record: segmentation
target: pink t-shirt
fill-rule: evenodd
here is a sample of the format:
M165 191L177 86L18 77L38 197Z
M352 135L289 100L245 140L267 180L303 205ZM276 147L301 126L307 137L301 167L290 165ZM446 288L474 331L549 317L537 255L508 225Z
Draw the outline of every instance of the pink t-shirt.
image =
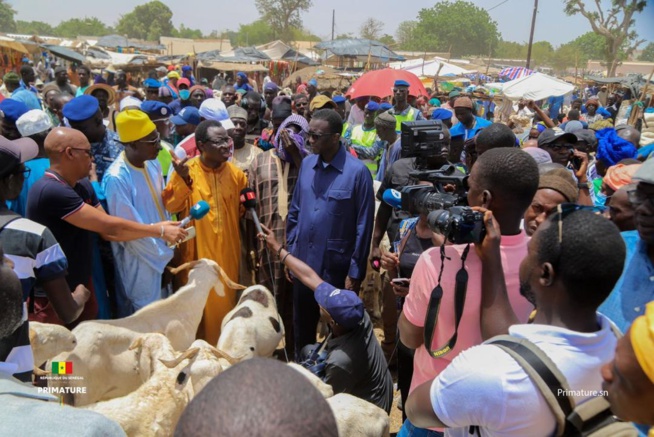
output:
M410 392L423 383L433 379L442 372L459 353L471 347L482 343L480 320L481 296L481 261L471 246L466 262L466 267L469 277L464 311L459 325L458 338L454 349L440 359L433 358L422 345L414 352L414 370ZM437 286L440 267L440 247L426 250L420 257L412 274L410 290L404 305L403 311L408 321L415 326L423 327L431 292ZM502 263L510 302L520 322L525 323L534 307L519 292L519 267L522 260L526 257L528 238L523 230L518 236L502 236L501 246ZM460 257L466 245L445 246L446 260L441 285L444 290L432 345L433 350L443 346L449 341L455 329L454 294L456 274L461 266Z

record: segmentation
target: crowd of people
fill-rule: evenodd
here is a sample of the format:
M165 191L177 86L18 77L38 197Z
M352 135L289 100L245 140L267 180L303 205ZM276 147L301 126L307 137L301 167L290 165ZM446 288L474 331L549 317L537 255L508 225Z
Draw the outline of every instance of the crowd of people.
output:
M259 86L245 74L197 80L190 65L159 67L140 83L132 83L125 72L116 71L111 83L80 65L73 84L65 67L54 68L51 82L35 88L38 71L27 63L16 73L6 73L0 105L0 246L4 254L0 272L0 373L5 384L33 381L29 321L60 324L72 329L85 320L125 317L173 293L187 281L183 273L172 277L166 268L205 258L215 261L231 279L243 285L261 284L273 291L286 329L284 356L304 363L315 354L319 321L327 327L320 377L335 390L360 397L391 413L394 393L390 369L396 369L404 421L398 436L467 435L472 426L479 435L555 435L561 426L545 395L522 363L493 341L507 335L543 354L564 380L574 406L605 395L618 418L636 423L644 433L654 422L654 199L654 145L640 145L640 133L634 126L617 124L619 97L589 88L583 100L517 103L506 122L492 122L492 109L461 89L443 95L412 96L408 82L396 80L390 96L349 99L341 92L321 89L316 77L285 90L268 78ZM427 173L446 167L465 185L457 200L483 216L484 238L474 244L453 244L449 233L435 231L429 208L416 211L387 201L387 192L417 185L434 186ZM210 292L196 337L217 344L223 318L237 303L237 292L226 285L224 297ZM370 269L381 271L383 340L379 343L359 295ZM421 157L407 156L401 133L405 122L422 120L440 134ZM208 203L208 213L189 228L179 225L201 201ZM255 210L245 210L241 194L249 188L257 198ZM181 421L180 426L192 434L193 423Z

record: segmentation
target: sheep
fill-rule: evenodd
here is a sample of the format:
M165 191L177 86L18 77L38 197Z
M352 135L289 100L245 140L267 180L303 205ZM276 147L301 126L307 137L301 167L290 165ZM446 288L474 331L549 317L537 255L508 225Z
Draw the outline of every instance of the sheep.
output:
M135 391L125 396L89 405L84 408L101 414L117 422L128 436L167 436L172 434L184 409L193 396L193 388L187 364L182 364L185 360L197 358L200 348L190 348L177 357L168 339L161 334L149 334L136 339L129 348L141 357L147 357L150 368L145 371L153 375ZM210 379L218 373L209 366L200 367L196 365L196 370L201 369L210 373L200 376Z
M221 334L217 345L218 349L242 360L254 357L270 357L277 348L284 335L284 326L277 309L275 300L271 292L266 288L260 285L254 285L246 289L242 294L236 306L224 317L221 328Z
M288 365L294 369L299 372L309 380L314 387L316 387L321 394L325 399L332 397L334 394L332 386L324 382L317 376L302 366L298 364L293 362L289 362Z
M375 405L360 398L344 393L340 393L332 397L326 399L336 419L339 437L385 437L389 436L390 422L388 414L382 409Z
M29 321L29 338L33 353L35 367L37 367L61 353L72 351L75 347L77 343L76 338L68 329L61 325L42 323Z
M135 364L137 360L136 353L128 348L140 335L152 332L160 332L168 337L173 348L177 350L186 350L194 340L207 298L212 288L219 296L224 296L224 287L221 278L232 288L245 288L232 282L214 261L203 259L179 267L177 271L187 267L192 267L187 284L167 299L155 302L139 310L133 315L123 319L81 322L73 331L78 343L73 351L58 355L54 361L73 361L74 376L81 376L81 379L63 381L49 380L51 386L73 386L86 387L86 393L76 393L65 396L65 402L71 405L80 406L127 395L138 388L147 379Z
M369 262L368 262L365 279L362 282L360 294L366 308L370 310L374 319L379 319L382 315L382 304L383 300L382 291L383 286L380 272L373 269ZM388 237L385 232L381 245L382 248L388 249L390 245L388 241ZM378 181L373 181L373 188L376 194L382 183ZM381 202L377 199L375 199L375 218Z

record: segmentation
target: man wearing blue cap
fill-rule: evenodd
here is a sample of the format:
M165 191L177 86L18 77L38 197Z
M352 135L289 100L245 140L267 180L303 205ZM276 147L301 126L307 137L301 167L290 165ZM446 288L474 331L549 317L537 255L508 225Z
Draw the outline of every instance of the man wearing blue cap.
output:
M162 168L156 158L163 149L160 143L160 133L155 123L145 114L158 112L159 118L165 117L164 111L169 115L171 110L159 102L151 102L156 105L148 105L143 112L135 109L128 109L117 114L116 125L120 141L125 145L125 149L108 169L103 180L103 185L107 200L108 212L113 216L146 224L170 220L170 215L163 206L162 194L164 183ZM173 256L173 250L168 247L165 241L155 238L143 238L137 240L111 243L122 287L118 287L118 316L126 317L146 305L169 295L171 290L162 287L162 275L165 267ZM170 153L167 160L170 164Z
M441 120L450 130L452 127L452 121L453 112L447 109L443 108L436 108L431 115L431 120Z
M272 111L272 104L273 100L277 95L279 91L279 86L274 82L271 81L264 84L264 96L266 104L266 110L263 118L267 121L271 121Z
M253 87L249 84L249 80L247 76L244 72L238 72L236 76L236 81L234 85L235 90L237 91L239 90L243 90L247 92L253 90Z
M146 100L159 100L159 90L162 86L161 82L157 80L152 78L148 78L143 82L143 86L145 90Z
M157 159L162 169L164 181L166 181L173 162L170 154L174 153L174 146L167 140L171 135L171 125L170 118L172 114L171 108L162 102L153 100L147 100L141 104L141 111L145 112L156 127L160 137L160 141L161 149L158 154Z
M4 99L0 104L0 135L1 135L10 140L15 140L21 138L21 136L16 126L16 122L21 116L29 111L29 108L22 102L10 98L8 99Z
M421 112L421 111L409 105L408 101L409 91L409 82L402 80L396 80L393 89L393 95L395 103L391 113L396 117L396 131L401 132L401 123L404 122L420 120L425 120Z
M16 100L22 101L24 103L32 110L41 110L41 104L38 95L38 91L32 84L36 81L34 69L28 65L23 65L20 70L21 78L18 89L13 92L11 97Z
M182 66L182 77L188 79L190 83L191 86L195 86L196 82L195 78L193 74L193 68L189 65L186 65Z
M103 122L102 112L100 110L98 101L95 97L88 95L83 95L73 99L63 107L63 113L71 127L83 133L91 144L91 150L95 165L98 182L101 182L104 173L123 150L116 133L107 129Z
M335 95L337 96L332 97L332 101L336 104L336 111L340 114L342 119L343 119L344 125L344 133L348 127L346 122L346 104L345 106L346 99L344 96L340 95Z
M175 133L173 136L174 140L173 142L175 146L177 146L190 136L194 134L197 127L201 120L198 109L193 106L187 106L181 110L178 114L171 117L171 121L175 127Z
M375 119L379 108L379 104L373 101L369 101L365 106L364 115L364 123L360 125L348 126L347 130L344 135L344 139L356 152L358 158L362 160L371 171L373 175L377 173L377 166L376 159L384 148L383 141L378 140L377 131L375 124ZM379 143L379 147L372 147L377 143Z
M317 94L318 88L318 84L316 79L312 77L308 82L306 90L308 94L309 98L308 97L309 103L310 103Z
M393 383L381 348L374 334L372 322L363 307L363 303L356 293L350 290L340 289L322 280L312 268L283 248L268 228L261 226L265 233L260 236L265 239L271 252L278 254L282 262L291 272L296 279L300 281L309 289L314 292L314 297L320 308L321 318L328 326L330 333L326 341L326 357L318 361L324 363L324 372L317 373L325 382L331 385L335 394L347 392L380 407L389 414L393 399ZM308 345L310 349L316 349L317 345ZM311 358L307 350L304 359Z

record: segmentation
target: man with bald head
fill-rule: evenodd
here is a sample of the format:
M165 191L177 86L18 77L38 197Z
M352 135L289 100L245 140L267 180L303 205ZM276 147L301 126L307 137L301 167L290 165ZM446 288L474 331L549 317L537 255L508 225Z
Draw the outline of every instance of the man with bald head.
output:
M27 217L48 227L59 242L69 262L67 281L72 288L77 284L83 284L91 290L92 252L92 232L97 232L107 241L128 241L147 237L162 238L168 243L180 242L188 233L172 222L166 221L150 224L139 223L107 215L102 207L87 177L91 168L92 160L90 143L84 134L71 128L59 127L52 130L45 140L45 151L52 164L43 177L34 184L28 195ZM93 319L97 312L97 305L87 305L78 321Z
M637 148L641 147L639 146L641 134L635 127L628 125L620 125L615 127L616 132L618 136L627 141L633 144Z

